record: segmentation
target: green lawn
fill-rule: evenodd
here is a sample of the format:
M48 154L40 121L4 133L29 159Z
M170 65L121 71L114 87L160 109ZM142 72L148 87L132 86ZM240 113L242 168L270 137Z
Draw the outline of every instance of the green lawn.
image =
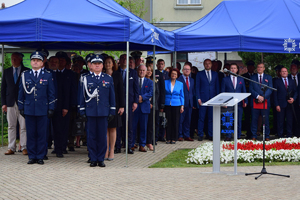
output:
M156 163L149 167L150 168L178 168L197 167L212 167L212 164L201 165L193 164L190 163L188 165L185 160L186 160L188 153L192 149L181 149L175 151L171 153L160 161ZM269 163L269 162L264 164L267 166L282 165L300 165L300 162L275 162ZM262 166L262 162L255 162L253 163L238 163L238 166ZM230 163L226 164L221 164L221 167L230 167L234 166L234 163Z

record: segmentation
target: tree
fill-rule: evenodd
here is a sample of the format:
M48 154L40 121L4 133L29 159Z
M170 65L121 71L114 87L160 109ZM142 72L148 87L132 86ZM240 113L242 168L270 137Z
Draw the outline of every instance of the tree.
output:
M266 69L266 73L271 74L269 75L275 76L275 72L274 68L278 65L282 65L288 68L288 70L291 63L294 59L298 59L299 61L299 55L297 54L293 54L273 53L263 53L263 62L265 63ZM257 63L261 62L262 58L262 53L254 52L238 52L238 54L242 59L244 64L246 65L247 62L251 60L252 60L256 63Z
M145 1L143 0L114 0L118 3L123 7L125 8L137 16L141 18L145 17L144 16L148 11L147 7L146 9L145 6Z

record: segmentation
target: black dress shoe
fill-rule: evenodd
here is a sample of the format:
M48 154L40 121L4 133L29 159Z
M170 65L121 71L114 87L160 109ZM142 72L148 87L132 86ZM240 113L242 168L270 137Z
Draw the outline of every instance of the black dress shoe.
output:
M54 150L50 153L52 154L56 154L56 151Z
M171 144L171 142L170 141L166 141L166 144Z
M69 149L68 147L69 151L75 151L74 147L69 147Z
M134 151L129 148L128 150L128 154L134 154Z
M174 141L172 141L171 144L176 144L176 142Z
M97 166L97 162L95 161L93 161L90 163L90 167L96 167Z
M87 163L91 163L91 159L89 158L87 162Z
M98 166L101 167L105 167L106 165L105 166L104 161L100 161L99 163L98 161Z
M83 142L82 146L87 146L87 143L85 142Z
M213 138L209 136L208 139L208 140L212 141L213 139Z
M67 150L63 150L62 153L64 154L68 154L68 151Z
M55 155L57 156L55 157L62 158L64 157L63 154L59 153Z
M37 162L38 164L43 165L44 163L43 159L39 159Z
M28 159L30 160L26 163L28 164L32 164L36 163L36 160L34 159Z
M119 148L115 148L117 149L113 152L116 153L121 153L121 149Z
M200 137L199 135L198 140L199 141L203 141L203 137Z
M48 157L46 156L44 156L43 160L48 160Z

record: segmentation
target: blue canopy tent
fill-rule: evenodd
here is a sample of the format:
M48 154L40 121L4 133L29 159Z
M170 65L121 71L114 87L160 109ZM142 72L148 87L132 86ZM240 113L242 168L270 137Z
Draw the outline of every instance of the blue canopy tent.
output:
M298 0L228 0L220 3L217 7L204 17L197 21L185 27L175 30L175 51L186 51L192 52L203 51L234 51L257 52L282 53L300 53L300 1Z
M126 42L131 42L130 50L152 50L154 44L158 50L172 50L174 45L173 39L174 39L173 33L157 28L151 24L137 17L112 0L80 0L72 2L67 0L45 0L41 1L33 0L26 0L16 5L5 9L0 10L0 25L1 29L0 36L0 43L19 47L34 48L41 47L49 49L95 50L126 50ZM114 9L110 9L109 5L113 5Z
M2 52L4 52L3 47L4 44L18 47L31 48L33 49L44 48L51 50L127 50L127 77L129 74L129 43L130 45L130 50L165 50L174 50L174 33L157 28L151 24L137 17L112 0L78 0L74 1L64 0L26 0L16 5L5 9L0 10L0 42L2 45ZM128 106L126 106L126 115L128 120ZM128 82L127 78L126 93L128 94ZM126 166L128 161L127 156L127 149L126 152ZM126 96L126 101L128 105L128 95ZM2 132L2 145L3 143L3 130ZM155 86L154 93L153 98L155 98ZM128 141L125 146L128 147Z

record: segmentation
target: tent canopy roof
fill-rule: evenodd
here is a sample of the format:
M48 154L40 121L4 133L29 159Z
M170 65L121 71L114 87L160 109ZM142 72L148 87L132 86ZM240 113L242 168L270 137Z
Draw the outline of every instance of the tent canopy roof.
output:
M299 45L300 39L300 0L228 0L222 2L213 10L208 14L199 20L185 27L175 30L175 51L237 51L260 52L287 53L300 53Z
M127 41L135 44L130 45L130 50L153 50L152 45L156 45L158 49L173 50L174 33L162 30L143 20L137 17L121 6L112 0L78 0L74 1L64 0L45 0L41 1L33 0L26 0L18 4L8 8L0 10L0 25L1 29L0 36L0 43L21 47L32 48L43 47L49 49L105 50L125 50Z

